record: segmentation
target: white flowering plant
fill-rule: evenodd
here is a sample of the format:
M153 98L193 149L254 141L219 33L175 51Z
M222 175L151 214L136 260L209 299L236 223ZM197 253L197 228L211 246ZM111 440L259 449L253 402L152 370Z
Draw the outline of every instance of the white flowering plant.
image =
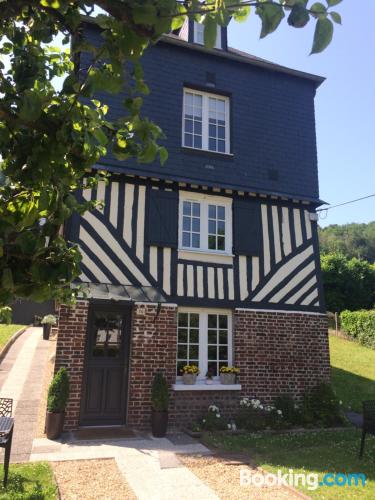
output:
M225 430L228 428L228 424L226 420L223 416L218 406L214 404L210 404L208 408L206 415L202 418L200 424L202 429L210 431Z
M262 403L259 399L253 398L245 397L240 400L239 407L240 405L236 421L239 428L245 429L251 431L257 431L269 428L277 429L285 427L285 422L282 410L278 409L274 405Z

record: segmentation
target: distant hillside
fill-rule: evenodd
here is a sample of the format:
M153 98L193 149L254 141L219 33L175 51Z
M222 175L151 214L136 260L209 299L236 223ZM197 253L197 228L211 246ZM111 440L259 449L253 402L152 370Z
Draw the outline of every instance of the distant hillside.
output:
M324 228L319 228L319 236L321 253L341 252L350 258L355 257L368 260L371 264L375 262L375 221L365 224L359 224L355 223L343 225L331 225Z

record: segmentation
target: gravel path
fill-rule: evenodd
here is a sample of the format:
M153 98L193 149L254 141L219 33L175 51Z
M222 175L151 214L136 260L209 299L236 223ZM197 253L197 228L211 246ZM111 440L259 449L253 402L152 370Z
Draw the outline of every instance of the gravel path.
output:
M133 490L129 486L120 472L114 459L105 460L82 460L58 462L51 463L60 492L61 500L96 500L100 499L111 500L136 500Z
M260 499L264 500L301 499L301 495L288 488L282 487L267 487L245 486L240 486L240 468L246 468L258 473L259 471L251 468L240 461L212 456L186 455L178 455L179 460L218 495L221 500L256 500Z

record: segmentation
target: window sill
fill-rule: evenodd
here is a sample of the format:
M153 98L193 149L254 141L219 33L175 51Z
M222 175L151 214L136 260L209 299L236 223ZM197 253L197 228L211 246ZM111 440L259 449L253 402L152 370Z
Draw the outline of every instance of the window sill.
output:
M179 248L178 251L178 260L191 260L201 262L209 262L223 264L228 264L233 265L233 259L234 255L222 253L215 252L211 252L199 250L193 250L189 249Z
M183 384L183 382L177 382L172 385L172 390L175 391L236 391L241 390L242 387L241 384L235 384L227 385L216 382L212 384L207 384L203 381L199 381L195 384L191 385Z
M194 148L183 146L181 146L181 148L182 152L187 153L202 155L211 157L215 157L226 160L233 160L235 154L231 153L226 153L211 151L203 149Z

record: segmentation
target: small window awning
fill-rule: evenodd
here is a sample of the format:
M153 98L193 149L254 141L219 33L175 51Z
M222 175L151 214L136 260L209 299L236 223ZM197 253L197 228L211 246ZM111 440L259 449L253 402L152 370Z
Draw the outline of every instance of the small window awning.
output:
M84 288L80 295L88 299L120 301L139 302L150 302L155 303L166 302L165 298L155 287L151 286L119 285L93 283L79 283Z

